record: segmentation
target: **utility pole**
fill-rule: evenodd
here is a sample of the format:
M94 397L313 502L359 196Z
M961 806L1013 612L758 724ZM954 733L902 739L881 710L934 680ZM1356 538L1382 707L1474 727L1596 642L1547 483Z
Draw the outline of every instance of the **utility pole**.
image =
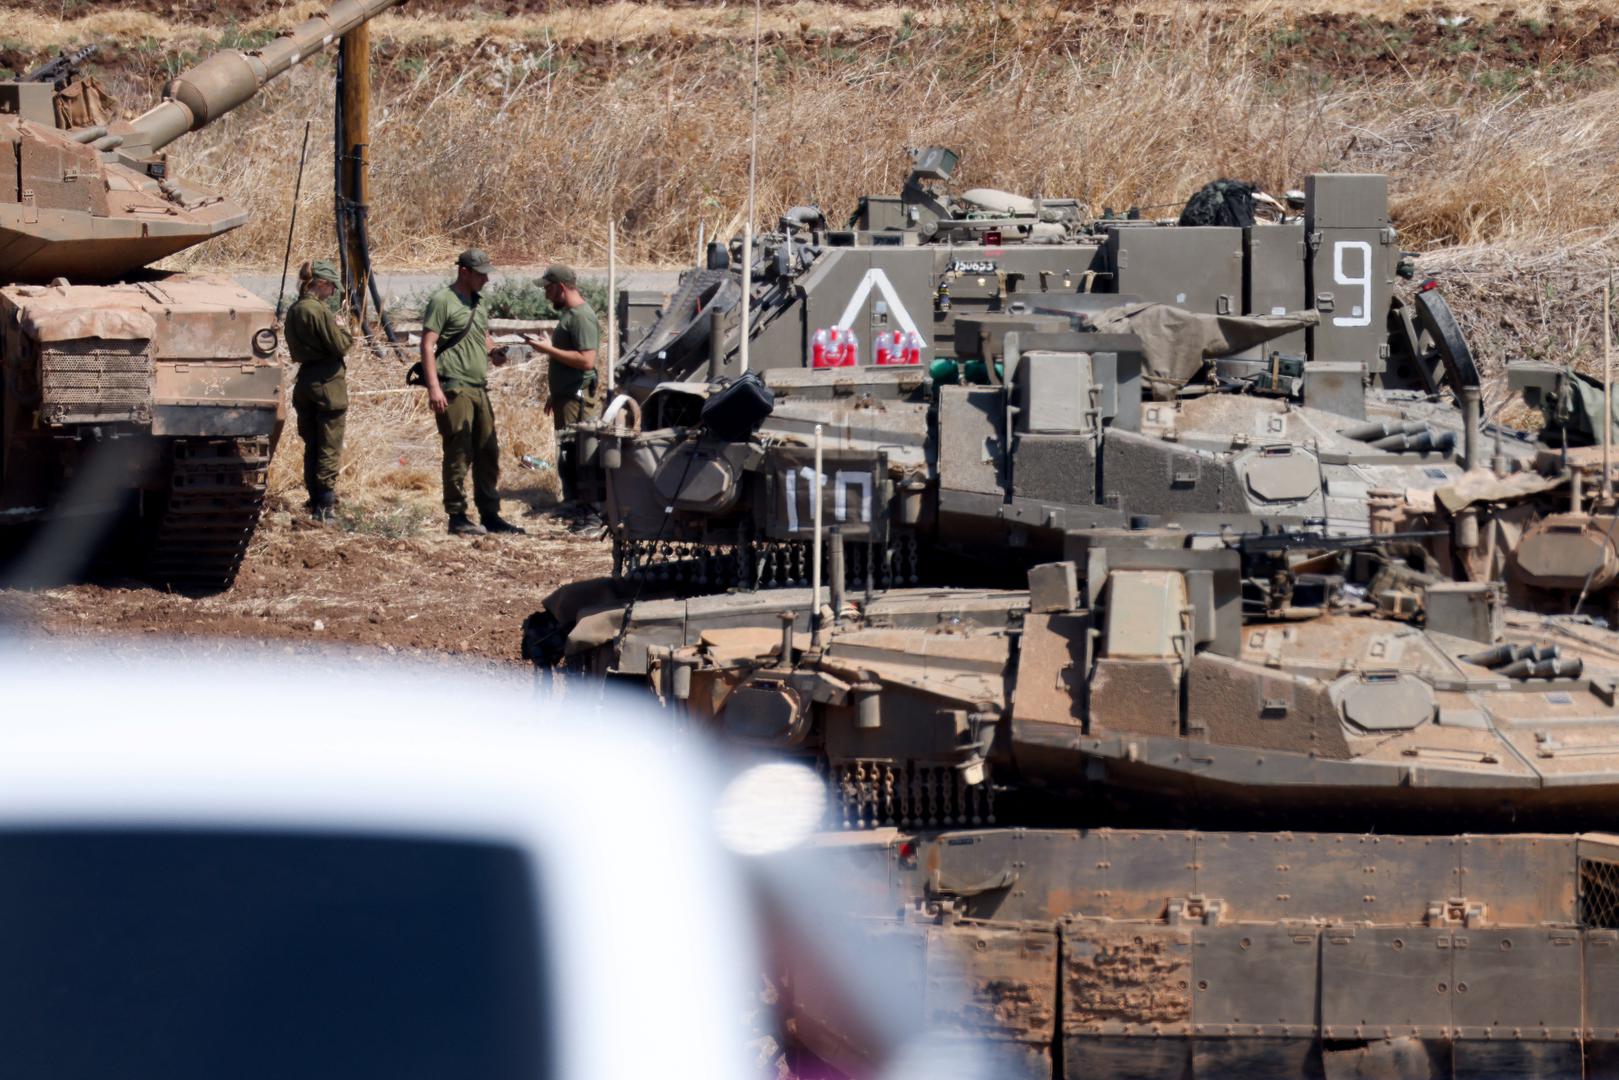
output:
M337 207L340 241L343 245L344 293L356 318L364 325L368 268L366 241L368 235L369 173L368 149L370 112L370 49L369 24L363 22L341 38L341 55L340 144L337 148Z

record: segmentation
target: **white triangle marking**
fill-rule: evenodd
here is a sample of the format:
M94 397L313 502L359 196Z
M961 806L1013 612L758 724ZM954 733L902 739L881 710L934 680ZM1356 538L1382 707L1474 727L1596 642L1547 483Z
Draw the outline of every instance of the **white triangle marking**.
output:
M921 347L927 349L927 341L905 307L884 271L874 268L866 272L836 325L840 329L848 329L852 326L856 313L868 298L874 286L889 305L902 330L908 333L915 333L921 340Z

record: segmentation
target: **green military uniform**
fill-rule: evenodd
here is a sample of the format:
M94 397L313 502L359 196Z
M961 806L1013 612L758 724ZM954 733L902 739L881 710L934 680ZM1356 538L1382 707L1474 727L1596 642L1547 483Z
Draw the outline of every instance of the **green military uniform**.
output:
M474 500L482 518L499 517L499 446L493 413L486 388L488 365L487 337L488 308L475 293L468 302L447 285L431 295L423 316L423 328L439 335L435 365L449 408L435 417L443 445L443 505L450 516L466 514L465 476L470 466L474 480Z
M548 363L550 402L555 427L560 430L594 416L597 403L597 376L595 371L580 371L551 358ZM557 325L551 335L551 342L556 348L571 351L598 350L600 345L600 329L595 313L587 302L560 312Z
M294 304L287 315L284 332L291 359L299 365L292 395L299 434L304 443L304 482L313 507L329 506L334 503L348 408L345 356L352 344L352 334L340 324L331 306L312 295L306 295Z

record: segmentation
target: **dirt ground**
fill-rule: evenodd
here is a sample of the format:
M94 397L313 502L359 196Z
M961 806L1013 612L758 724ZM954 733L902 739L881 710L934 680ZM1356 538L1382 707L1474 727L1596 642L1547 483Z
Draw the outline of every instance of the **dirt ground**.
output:
M414 536L396 539L333 527L316 526L284 504L267 514L232 590L213 596L195 598L165 593L133 581L0 593L0 622L50 638L82 638L106 634L192 641L203 639L268 641L294 647L357 647L390 655L452 657L500 666L520 664L521 624L549 591L566 581L602 573L611 566L608 542L569 531L565 520L546 512L526 513L508 501L508 514L529 529L529 536L460 538L424 528Z

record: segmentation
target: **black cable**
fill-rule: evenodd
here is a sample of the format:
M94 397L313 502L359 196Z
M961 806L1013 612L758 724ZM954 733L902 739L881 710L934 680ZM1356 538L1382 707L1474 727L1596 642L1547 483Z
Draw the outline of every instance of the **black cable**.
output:
M375 336L366 317L366 287L361 275L369 276L367 269L368 259L363 251L358 251L363 235L363 217L364 205L352 199L344 199L346 219L361 262L360 266L354 268L356 277L355 284L350 293L351 307L359 321L361 332L369 340ZM351 171L349 190L356 193L360 190L361 172L365 166L363 153L347 154L346 159Z
M371 260L368 230L368 206L344 197L342 180L345 164L351 169L352 190L359 191L360 172L366 163L363 155L347 153L347 139L342 107L345 73L342 53L339 49L336 60L336 116L334 124L334 215L338 240L341 275L346 284L351 281L349 269L350 237L354 238L360 265L355 268L363 280L358 288L349 290L347 299L360 324L361 333L369 339L375 336L365 314L365 297L368 290L385 335L390 344L398 344L401 340L384 308Z
M358 231L359 251L362 261L362 270L380 322L385 335L390 343L398 344L401 340L394 328L382 302L372 265L368 232L368 206L361 206L355 220Z
M342 105L345 83L345 69L342 50L338 49L335 61L334 132L334 174L333 178L334 218L338 249L340 275L345 285L349 282L347 217L346 202L343 196L343 181L342 172L345 153L345 128ZM348 301L353 307L353 296L347 296Z
M621 650L623 641L627 635L633 610L640 597L646 582L647 571L650 564L650 560L637 567L637 580L634 592L624 610L620 628L614 640L614 652ZM652 550L655 555L658 544L662 542L671 523L674 513L673 498L666 507L665 514L658 533L652 542ZM697 456L696 452L687 455L687 460L680 479L674 489L676 496L683 489L691 467Z

